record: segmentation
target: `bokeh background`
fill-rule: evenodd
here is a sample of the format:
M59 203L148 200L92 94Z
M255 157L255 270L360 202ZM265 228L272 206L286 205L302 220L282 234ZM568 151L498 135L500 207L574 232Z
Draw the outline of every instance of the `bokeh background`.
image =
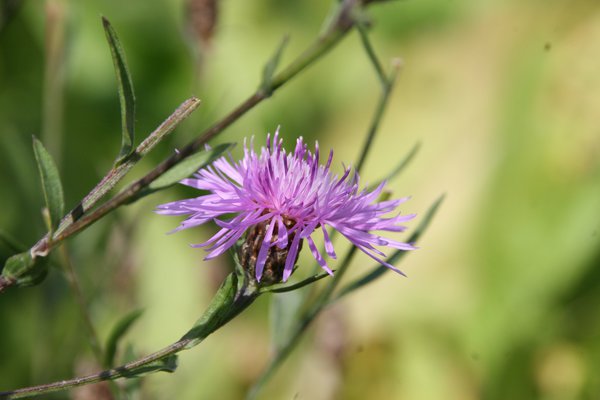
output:
M408 169L388 185L394 196L413 196L402 211L423 214L439 194L446 193L445 202L419 247L400 264L408 279L392 274L353 294L321 316L297 350L266 387L262 399L600 399L600 34L600 3L593 0L407 0L371 6L372 42L387 68L392 58L402 57L404 67L362 175L364 183L379 179L418 142L422 148ZM112 63L99 16L109 17L125 48L137 96L137 139L143 138L190 95L203 99L201 108L134 170L127 181L144 173L252 93L258 85L262 67L285 33L292 38L282 61L286 64L315 38L331 4L323 1L218 0L218 15L209 19L212 2L196 0L193 14L185 0L3 0L0 13L0 228L29 247L45 232L40 213L43 203L30 137L38 135L58 162L69 207L83 197L113 164L120 142L119 106ZM67 243L100 337L105 340L114 324L129 311L143 308L144 314L127 336L119 358L148 353L176 340L198 317L228 269L226 257L203 263L203 251L187 246L205 240L214 227L166 235L179 221L152 213L155 205L194 194L182 188L173 188L119 210ZM336 169L357 159L380 90L373 70L354 31L341 45L215 139L213 143L236 141L253 134L262 145L265 132L281 127L288 149L300 135L326 149L334 148ZM76 303L61 272L55 268L40 286L7 291L0 296L0 390L57 380L96 370ZM178 372L145 377L138 396L144 399L240 399L267 362L271 345L269 301L266 297L194 350L182 353ZM104 399L101 386L46 396L46 398ZM354 275L372 265L368 258L356 257ZM304 253L299 262L309 268L311 257ZM2 260L10 254L0 246Z

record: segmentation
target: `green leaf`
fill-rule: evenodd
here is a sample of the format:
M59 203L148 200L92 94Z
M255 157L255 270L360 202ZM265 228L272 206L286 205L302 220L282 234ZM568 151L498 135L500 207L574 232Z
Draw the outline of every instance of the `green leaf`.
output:
M294 291L289 293L279 294L274 294L271 300L270 317L271 342L274 347L275 354L281 351L288 343L289 338L298 325L298 317L300 309L303 304L304 297L301 291Z
M289 40L289 36L285 36L282 40L280 44L273 55L264 67L263 72L262 83L261 81L260 89L270 96L273 90L272 85L273 79L272 79L279 64L281 57L286 46Z
M225 152L233 148L234 144L225 143L190 156L168 170L158 178L151 183L146 189L142 190L137 199L157 191L162 190L175 184L191 175L214 161L218 158Z
M41 282L47 274L48 268L47 259L39 257L33 258L28 250L25 252L14 255L7 260L2 271L1 277L5 282L9 282L11 286L24 287L35 285Z
M380 277L390 269L382 265L379 265L375 267L368 273L357 279L341 289L339 293L331 302L335 301L347 294L368 284ZM410 243L416 243L429 226L432 220L440 206L445 196L442 195L432 204L419 225L407 241ZM386 261L391 264L393 264L397 262L409 252L406 251L398 250L389 257Z
M115 30L114 29L107 18L102 17L102 22L110 49L114 65L118 86L118 91L121 109L122 133L122 140L121 149L116 162L118 164L128 157L134 150L135 101L135 95L132 81L125 58L125 54L123 50Z
M256 299L261 294L255 282L249 275L247 270L242 270L235 256L234 261L236 264L235 271L229 274L213 297L210 303L205 311L192 327L180 340L187 342L184 348L188 349L195 346L200 343L209 335L224 325L235 317L253 303Z
M142 366L126 371L122 371L122 376L127 378L131 378L143 376L151 373L160 372L166 372L173 373L177 369L178 363L178 356L174 354L168 356L164 358Z
M230 314L235 307L233 307L237 293L237 285L238 281L235 274L231 273L225 280L214 296L203 315L196 321L192 327L182 338L182 340L190 340L190 342L185 348L190 348L195 346L201 342L212 332L229 320Z
M142 314L144 310L134 310L123 317L119 320L112 330L108 338L105 349L105 358L104 362L106 367L112 367L114 364L114 360L117 350L119 342L121 339L128 331L131 327L139 318Z
M41 180L46 206L49 212L51 227L49 227L50 231L56 228L64 212L64 194L57 167L52 158L43 145L37 138L33 137L33 148Z

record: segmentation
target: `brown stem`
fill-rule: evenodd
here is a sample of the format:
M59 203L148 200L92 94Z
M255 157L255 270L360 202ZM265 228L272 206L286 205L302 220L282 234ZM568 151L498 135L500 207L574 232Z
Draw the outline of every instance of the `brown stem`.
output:
M123 365L119 367L106 370L89 375L68 380L66 380L19 389L8 392L0 392L0 399L17 399L66 389L89 384L130 376L135 369L159 360L183 350L191 341L190 339L182 339L160 350L145 357Z

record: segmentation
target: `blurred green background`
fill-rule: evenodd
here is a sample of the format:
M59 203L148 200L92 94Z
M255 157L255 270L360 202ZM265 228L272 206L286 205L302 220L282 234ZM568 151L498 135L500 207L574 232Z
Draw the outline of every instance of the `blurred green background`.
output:
M262 394L265 399L600 399L600 13L600 3L593 0L408 0L371 6L373 44L384 62L400 56L405 63L362 177L365 184L381 177L418 141L422 149L409 168L389 185L395 197L413 196L402 211L422 214L441 192L447 199L419 247L400 266L410 278L389 274L326 312ZM31 134L40 137L59 164L68 207L76 204L112 165L120 144L120 116L113 67L99 16L109 17L125 48L137 96L137 139L145 137L186 98L194 94L204 100L200 109L131 173L138 177L247 97L257 87L263 64L286 33L292 38L282 62L287 63L315 38L331 4L323 1L221 0L216 20L207 22L211 1L195 1L196 17L191 19L187 0L2 0L0 26L0 228L30 247L44 232L40 212L43 202L31 145ZM104 341L114 324L129 311L144 308L144 314L127 336L121 356L146 354L176 340L198 317L228 269L226 257L203 263L204 252L187 245L205 241L213 227L166 235L179 221L152 213L155 205L193 194L183 188L173 188L119 210L66 244L81 281L98 333ZM376 77L354 31L340 46L214 140L215 144L254 135L262 145L265 133L281 125L288 149L301 134L310 142L318 139L322 149L334 148L336 169L356 159L379 94ZM32 288L10 290L0 296L0 390L10 389L62 379L97 370L74 298L61 272L54 268L45 282ZM239 399L267 362L270 349L269 299L265 298L196 349L181 354L178 372L144 377L140 399ZM103 387L90 387L45 398L106 399ZM352 272L358 273L373 263L358 256ZM302 254L301 265L310 263L311 255ZM10 255L0 247L0 259Z

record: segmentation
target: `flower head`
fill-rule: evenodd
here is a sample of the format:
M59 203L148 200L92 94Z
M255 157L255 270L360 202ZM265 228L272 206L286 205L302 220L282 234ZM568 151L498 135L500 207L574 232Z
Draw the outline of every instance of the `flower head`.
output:
M210 194L160 205L156 212L167 215L189 215L175 231L214 221L221 229L207 241L193 247L207 247L208 254L205 259L211 259L222 254L230 248L246 233L242 253L246 256L243 262L253 269L258 280L266 273L270 274L268 280L286 281L292 272L304 239L307 243L313 256L326 272L333 274L313 239L317 235L323 235L325 253L332 259L337 258L328 229L336 230L367 255L396 272L402 272L383 260L384 254L374 246L384 246L404 250L415 249L412 245L379 236L374 231L402 231L406 228L400 224L413 218L416 215L399 215L384 217L408 198L376 202L385 185L383 181L375 190L359 189L359 176L348 167L340 178L330 171L333 154L331 150L325 165L320 165L318 142L313 154L300 136L293 153L286 153L277 131L272 139L268 134L266 147L261 148L260 155L254 151L252 138L249 147L244 140L244 157L237 163L229 156L220 158L211 165L198 171L193 178L185 179L180 183L205 191ZM235 215L226 221L222 217Z

